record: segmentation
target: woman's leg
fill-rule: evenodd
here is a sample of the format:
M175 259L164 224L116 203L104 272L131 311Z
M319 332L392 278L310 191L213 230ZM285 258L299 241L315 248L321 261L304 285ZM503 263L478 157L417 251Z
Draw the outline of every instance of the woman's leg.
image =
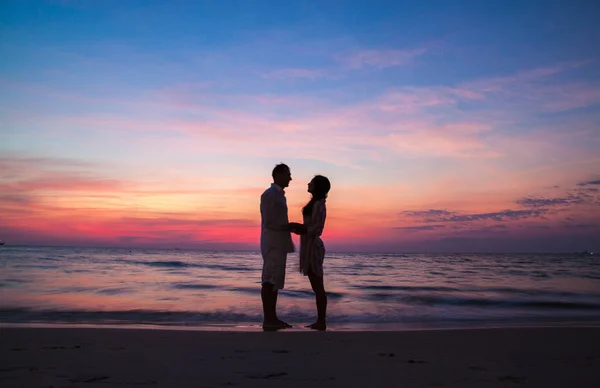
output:
M327 295L324 286L324 278L321 276L317 276L312 272L308 274L308 275L312 288L315 294L315 297L318 317L316 322L308 327L318 330L326 330L326 321L327 299Z

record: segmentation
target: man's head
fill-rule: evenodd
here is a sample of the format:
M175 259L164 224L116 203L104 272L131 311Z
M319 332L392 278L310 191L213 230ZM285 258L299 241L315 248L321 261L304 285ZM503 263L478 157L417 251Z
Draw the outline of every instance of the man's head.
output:
M275 166L272 172L273 182L283 188L289 187L289 183L292 179L291 174L289 167L286 164L280 163Z

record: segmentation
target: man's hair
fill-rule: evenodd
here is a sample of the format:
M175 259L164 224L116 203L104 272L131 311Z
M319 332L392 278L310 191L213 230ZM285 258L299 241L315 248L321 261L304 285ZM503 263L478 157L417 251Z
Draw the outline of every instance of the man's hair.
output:
M280 163L275 166L272 172L272 177L275 178L275 176L281 173L283 173L290 170L288 166L286 164L282 163Z

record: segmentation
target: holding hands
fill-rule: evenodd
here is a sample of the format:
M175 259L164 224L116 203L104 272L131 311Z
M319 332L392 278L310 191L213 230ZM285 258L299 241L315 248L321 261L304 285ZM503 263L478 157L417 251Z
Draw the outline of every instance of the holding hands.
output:
M295 222L291 222L288 224L288 228L289 226L291 232L300 235L306 233L306 226L300 223Z

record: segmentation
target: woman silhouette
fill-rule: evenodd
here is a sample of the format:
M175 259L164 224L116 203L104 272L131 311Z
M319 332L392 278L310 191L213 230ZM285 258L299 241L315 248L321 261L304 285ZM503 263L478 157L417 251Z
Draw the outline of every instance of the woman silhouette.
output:
M323 263L325 252L324 244L320 237L324 229L326 217L326 201L327 195L330 189L330 183L327 177L316 175L308 185L308 190L312 195L311 199L302 210L303 218L303 226L300 237L300 272L309 278L312 289L315 294L317 313L317 321L307 327L315 330L326 331L326 323L327 295L324 288L323 267Z

